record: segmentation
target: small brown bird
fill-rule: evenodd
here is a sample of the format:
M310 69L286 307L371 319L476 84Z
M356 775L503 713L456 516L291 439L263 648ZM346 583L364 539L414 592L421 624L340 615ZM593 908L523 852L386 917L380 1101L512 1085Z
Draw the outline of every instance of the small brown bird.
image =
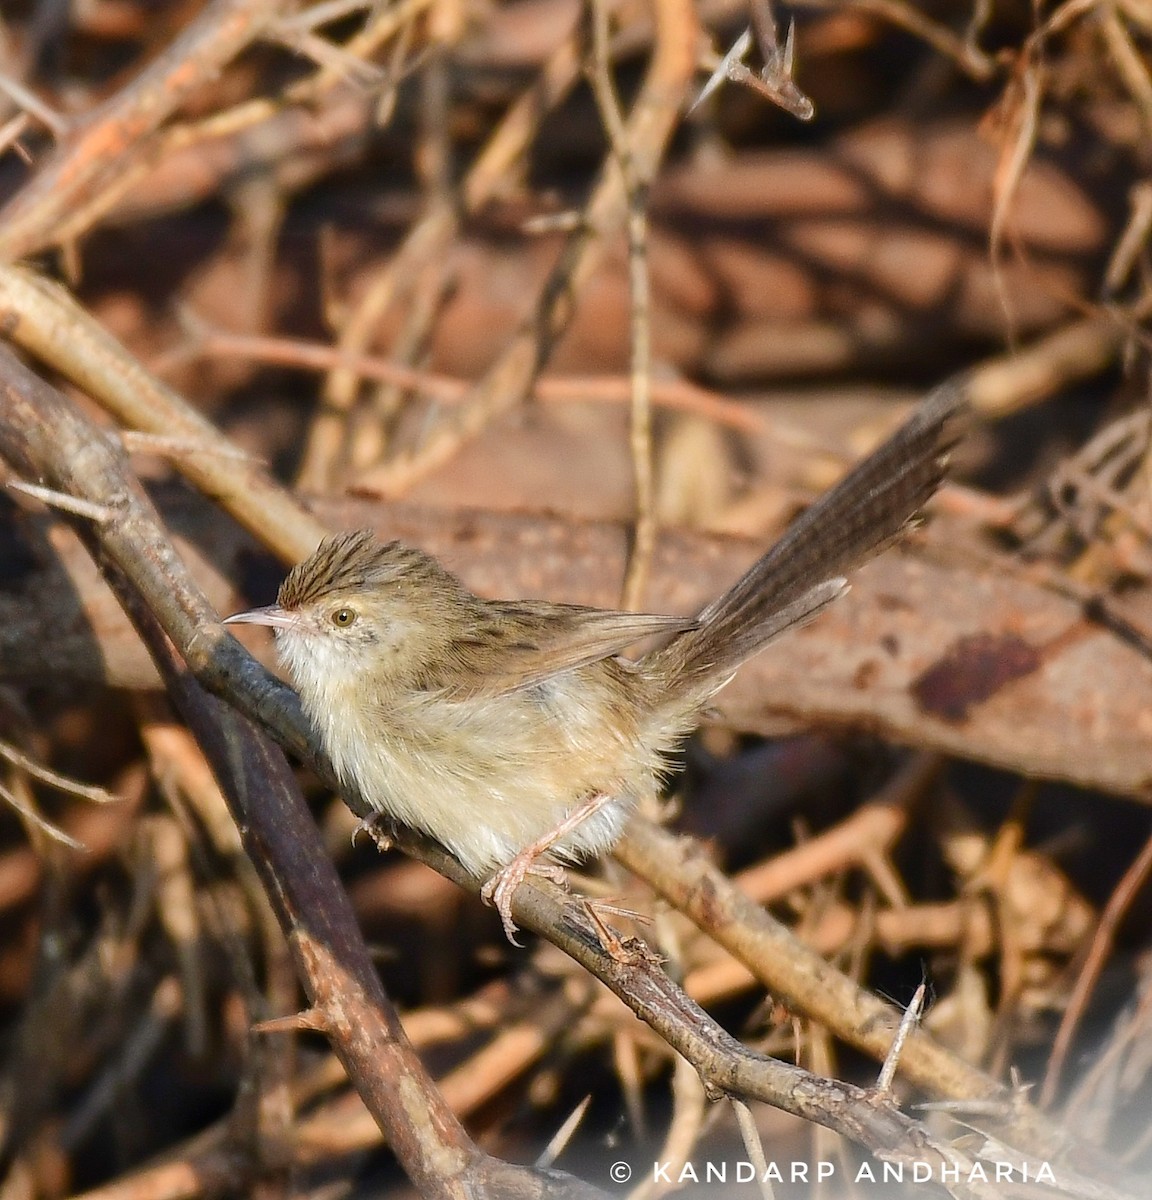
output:
M367 529L328 538L286 577L275 605L232 615L227 622L269 625L275 630L278 652L339 778L382 814L435 837L476 877L490 876L482 894L499 909L507 937L514 942L513 892L541 858L575 861L604 853L618 840L638 799L657 793L671 757L709 702L744 662L780 634L809 620L847 589L844 573L893 541L939 485L964 401L965 385L954 381L937 389L896 433L794 522L779 541L726 592L692 618L607 611L542 601L482 600L427 554L396 542L381 545ZM656 636L662 643L634 662L620 657L630 645Z

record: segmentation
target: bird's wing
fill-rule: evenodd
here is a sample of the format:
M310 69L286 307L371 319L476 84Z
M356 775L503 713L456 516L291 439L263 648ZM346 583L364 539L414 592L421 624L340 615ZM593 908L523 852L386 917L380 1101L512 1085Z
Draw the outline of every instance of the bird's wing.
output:
M693 618L611 611L541 602L498 602L487 605L485 624L452 641L442 674L426 683L454 699L499 695L533 686L552 677L619 654L633 644L654 637L666 637L697 626Z

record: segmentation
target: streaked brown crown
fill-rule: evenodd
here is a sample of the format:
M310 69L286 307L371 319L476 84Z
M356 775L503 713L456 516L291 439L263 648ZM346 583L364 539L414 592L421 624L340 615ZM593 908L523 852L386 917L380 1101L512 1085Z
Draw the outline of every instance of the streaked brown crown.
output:
M371 530L362 529L325 538L312 555L292 568L279 589L278 602L284 609L297 610L331 595L386 585L403 576L423 576L439 583L461 585L427 554L394 541L382 545Z

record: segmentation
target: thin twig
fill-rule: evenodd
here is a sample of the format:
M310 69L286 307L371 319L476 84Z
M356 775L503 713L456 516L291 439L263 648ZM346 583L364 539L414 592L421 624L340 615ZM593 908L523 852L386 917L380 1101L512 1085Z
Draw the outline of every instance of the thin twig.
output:
M32 827L51 839L74 850L82 851L85 847L82 843L48 820L38 811L28 798L22 796L12 789L0 783L0 800L11 808L27 821Z
M648 276L646 198L650 180L640 176L628 144L628 136L611 76L609 44L609 0L591 0L591 22L592 36L590 80L610 148L622 178L627 207L626 221L630 294L630 373L631 389L630 444L634 478L635 514L632 545L622 591L622 608L635 609L641 608L657 533L655 506L651 408L651 384L650 281Z
M1084 962L1068 1002L1053 1044L1039 1098L1039 1104L1046 1108L1054 1099L1061 1079L1064 1063L1089 1000L1112 950L1119 925L1141 889L1152 874L1152 838L1149 838L1118 883L1101 914Z
M171 353L155 369L196 356L230 356L302 370L329 371L340 368L358 376L415 391L437 403L456 404L465 399L470 385L465 380L428 371L374 355L345 353L341 348L293 338L252 336L210 328L185 313L184 320L192 340L188 346ZM651 380L649 384L652 404L694 414L744 432L758 432L765 426L761 417L746 406L686 380ZM536 382L532 398L542 402L627 403L630 395L630 382L617 376L563 376L541 375ZM186 443L176 443L176 448L194 448Z
M852 0L851 7L860 12L873 15L909 32L951 60L972 79L983 82L992 78L998 68L995 58L983 52L968 39L959 37L950 29L926 16L917 5L899 0ZM825 10L843 11L841 0L793 0L797 7Z
M0 740L0 756L37 780L61 792L99 804L114 803L122 798L103 788L85 784L45 767L7 742Z
M774 1191L771 1185L762 1141L750 1108L743 1101L733 1098L731 1102L744 1146L749 1159L753 1163L760 1193L764 1200L774 1200Z
M42 101L30 90L4 72L0 72L0 92L6 93L25 113L37 120L52 132L55 137L60 138L67 134L68 122Z
M149 374L130 353L63 288L25 267L0 267L0 314L15 341L86 391L129 429L182 440L195 447L174 460L181 473L195 485L227 505L233 516L290 563L307 557L328 530L301 507L295 498L252 459L237 456L236 447L173 390Z
M774 997L824 1023L842 1039L883 1061L900 1026L901 1014L836 971L758 905L748 899L712 865L699 847L635 819L624 839L616 847L613 854L749 968ZM900 1058L901 1075L935 1092L978 1101L997 1099L1003 1110L1000 1132L1031 1152L1057 1157L1066 1143L1066 1135L1036 1110L1016 1107L1010 1094L995 1081L947 1050L921 1029L911 1031Z
M20 112L0 126L0 155L4 154L11 146L14 151L26 164L31 165L32 161L31 156L20 140L30 124L30 119L26 113Z

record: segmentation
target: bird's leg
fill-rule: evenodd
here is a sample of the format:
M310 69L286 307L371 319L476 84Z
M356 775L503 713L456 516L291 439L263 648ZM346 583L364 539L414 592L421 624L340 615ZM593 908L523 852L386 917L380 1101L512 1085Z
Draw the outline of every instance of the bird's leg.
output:
M480 892L483 901L496 907L500 915L505 935L513 945L521 945L514 936L518 929L512 918L511 905L514 894L530 870L543 873L538 860L558 842L607 805L615 801L616 796L596 794L582 802L554 827L520 852L485 883Z

